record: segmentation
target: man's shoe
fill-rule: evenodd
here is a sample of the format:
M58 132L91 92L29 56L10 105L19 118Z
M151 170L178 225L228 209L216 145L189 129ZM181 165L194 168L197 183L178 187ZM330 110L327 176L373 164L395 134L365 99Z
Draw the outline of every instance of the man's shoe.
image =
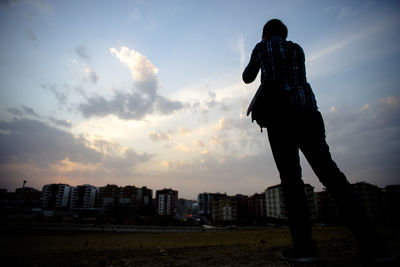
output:
M297 250L293 248L286 251L282 252L281 257L285 260L294 262L309 263L320 261L315 250L308 250L310 251L302 250Z

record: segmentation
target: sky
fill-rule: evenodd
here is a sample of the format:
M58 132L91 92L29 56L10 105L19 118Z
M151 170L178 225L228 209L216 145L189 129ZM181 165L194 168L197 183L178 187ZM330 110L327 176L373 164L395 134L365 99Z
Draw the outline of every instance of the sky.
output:
M48 183L87 184L102 186L108 184L146 186L154 190L172 188L179 191L179 197L195 199L200 192L225 192L230 195L259 193L280 182L266 134L246 114L247 107L259 84L259 78L249 86L242 82L241 75L256 44L260 41L262 28L269 19L280 18L289 28L288 39L301 45L306 55L307 78L313 89L325 122L327 139L333 158L351 183L365 181L382 187L400 182L400 3L396 1L319 1L315 0L281 1L218 0L212 1L177 0L153 1L61 1L39 0L0 0L0 187L13 191L27 179L27 186L39 189ZM323 187L302 156L303 178L319 192Z

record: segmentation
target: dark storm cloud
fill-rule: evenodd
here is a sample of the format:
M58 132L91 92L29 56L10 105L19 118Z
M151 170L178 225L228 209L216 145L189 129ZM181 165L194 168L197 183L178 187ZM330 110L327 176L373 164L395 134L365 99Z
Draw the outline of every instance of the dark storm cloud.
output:
M0 135L0 147L1 145L0 163L35 163L44 166L60 161L69 157L71 161L77 161L85 163L101 161L102 156L94 150L86 146L84 138L76 138L70 133L51 127L40 121L27 119L15 119L9 122L5 121L0 121L0 129L2 132Z
M77 137L68 132L52 127L41 121L28 119L15 119L11 121L0 121L0 164L14 164L23 163L33 165L37 167L46 168L52 164L56 164L63 160L67 159L72 162L76 162L82 164L98 164L100 169L109 168L133 168L137 163L147 161L151 159L152 155L146 154L137 154L133 149L126 149L123 153L117 152L110 154L106 154L88 146L89 141L82 136Z

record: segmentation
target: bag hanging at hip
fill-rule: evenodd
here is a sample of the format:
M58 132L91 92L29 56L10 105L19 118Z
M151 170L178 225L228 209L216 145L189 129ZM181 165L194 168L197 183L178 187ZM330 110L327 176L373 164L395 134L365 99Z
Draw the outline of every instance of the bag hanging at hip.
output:
M289 91L284 88L282 84L277 82L271 81L265 79L261 84L258 89L249 106L247 112L247 117L251 113L252 122L255 120L261 129L270 125L275 120L279 119L279 115L286 110L289 103Z

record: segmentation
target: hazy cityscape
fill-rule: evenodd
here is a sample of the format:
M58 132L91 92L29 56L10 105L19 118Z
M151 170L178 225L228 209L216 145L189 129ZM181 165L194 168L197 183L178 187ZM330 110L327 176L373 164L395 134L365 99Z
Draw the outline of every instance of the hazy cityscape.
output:
M2 221L62 222L104 224L158 225L163 226L171 225L192 226L253 226L282 225L286 223L287 218L283 193L280 185L268 187L265 191L248 196L240 194L232 195L205 192L199 193L196 200L179 198L179 192L170 188L155 190L146 187L126 186L120 186L113 184L98 187L87 184L72 186L65 184L45 184L41 191L27 186L25 180L22 187L17 189L13 192L9 192L5 189L0 189L1 217ZM364 182L359 182L352 184L358 198L373 221L379 224L390 225L398 225L400 212L400 185L389 185L383 188ZM311 217L315 222L328 225L334 225L341 224L341 220L335 204L328 191L314 192L314 188L306 183L305 188Z

